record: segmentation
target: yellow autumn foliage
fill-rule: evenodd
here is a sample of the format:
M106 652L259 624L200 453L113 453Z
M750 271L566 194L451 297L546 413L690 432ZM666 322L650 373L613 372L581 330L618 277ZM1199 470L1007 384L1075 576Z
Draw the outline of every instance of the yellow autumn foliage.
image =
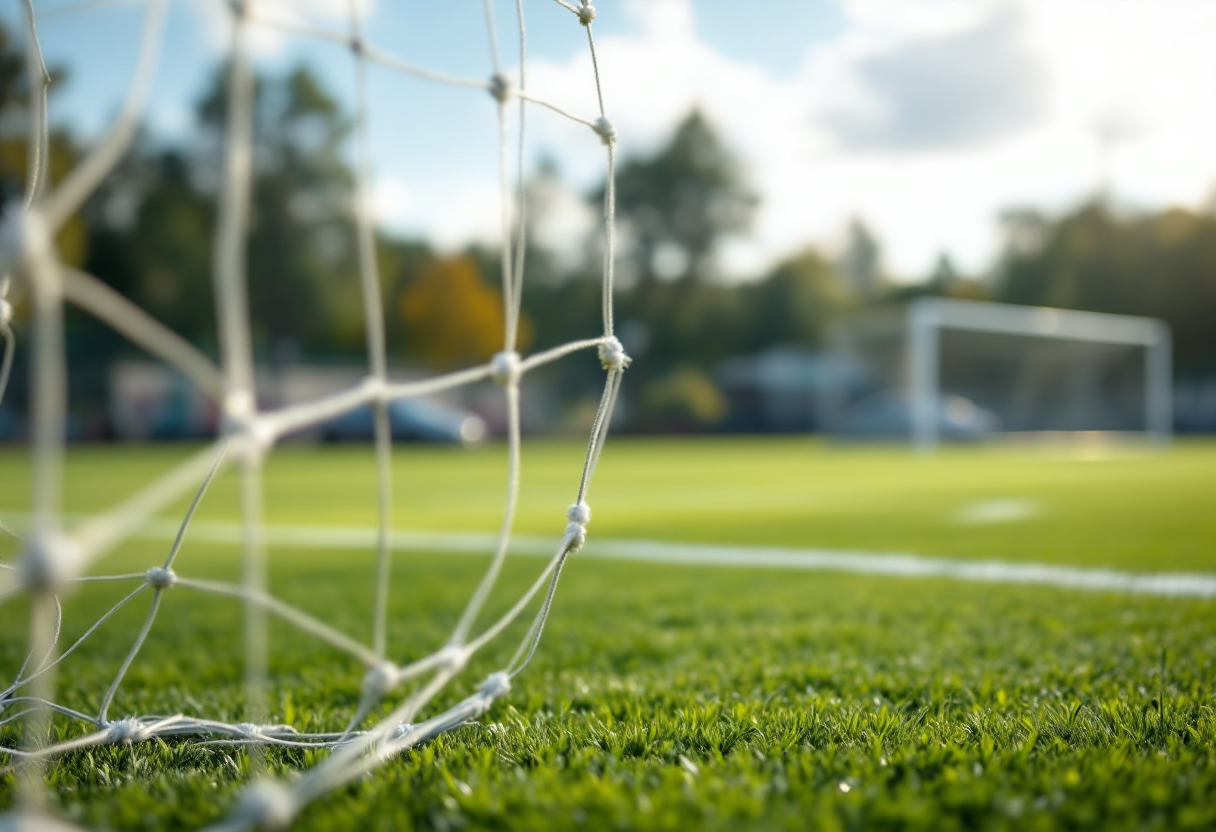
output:
M488 285L471 257L435 258L399 296L398 312L405 329L405 341L410 352L437 367L443 368L486 361L503 347L505 327L503 299L500 292ZM521 320L518 340L520 348L530 342L531 326L527 320Z
M65 222L55 236L57 255L62 262L75 266L83 265L88 249L88 233L84 220L78 213ZM28 149L24 139L0 138L0 178L7 182L24 183L28 164ZM48 171L51 184L58 184L76 163L76 154L67 140L61 136L56 135L51 138L49 145Z

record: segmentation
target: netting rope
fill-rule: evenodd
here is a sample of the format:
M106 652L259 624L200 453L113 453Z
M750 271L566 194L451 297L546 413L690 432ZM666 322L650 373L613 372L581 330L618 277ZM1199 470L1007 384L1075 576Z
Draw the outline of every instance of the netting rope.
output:
M225 82L227 105L212 276L217 312L220 364L98 279L59 261L52 238L118 164L135 137L161 49L167 0L146 0L137 66L118 116L91 152L53 189L48 182L47 72L38 35L39 21L91 8L106 0L88 0L39 13L25 0L27 57L30 85L27 183L21 204L7 206L0 232L0 332L4 340L0 401L9 380L16 346L11 298L24 291L30 306L30 420L33 478L28 529L0 528L20 543L20 561L0 564L0 602L27 596L31 606L29 652L11 682L0 691L0 727L22 722L25 738L20 747L0 747L9 770L17 769L19 808L8 819L19 824L49 803L41 767L52 756L95 745L146 742L160 737L196 736L206 743L246 745L260 774L215 829L284 828L312 800L418 744L479 717L506 693L537 650L564 564L584 543L591 514L586 498L629 360L613 331L614 197L615 129L606 115L593 33L594 5L556 0L585 29L596 89L597 116L579 116L526 90L527 40L522 0L515 0L520 62L516 80L505 75L491 0L483 2L493 73L488 82L436 72L382 51L366 41L357 0L348 0L348 26L345 32L271 16L250 0L230 0L232 35ZM253 77L249 38L254 26L335 44L351 52L355 76L353 222L366 333L367 374L359 384L338 393L270 411L257 407L245 250L253 175ZM497 109L504 344L487 363L409 383L390 382L370 191L371 171L367 77L369 64L441 85L485 90ZM506 497L500 532L487 569L443 647L403 666L391 661L387 643L390 585L391 431L387 405L488 379L502 386L506 406L508 463ZM378 505L373 636L369 646L269 592L262 526L262 468L280 437L366 405L373 410ZM218 439L133 496L68 530L62 509L67 394L63 318L67 302L89 313L182 374L219 405L223 421ZM525 263L524 130L527 105L539 105L592 129L605 147L607 184L603 202L602 334L525 357L517 351ZM571 354L595 348L607 375L566 526L551 560L510 608L478 633L476 625L507 558L520 484L520 385L525 373ZM237 599L244 603L246 719L238 724L182 714L109 717L114 699L151 631L167 594L185 590ZM343 730L315 734L267 721L268 616L274 616L359 661L366 669L359 701ZM217 473L235 466L241 482L243 580L229 584L177 574L175 562L189 536L189 524ZM55 674L62 664L124 606L150 592L148 614L94 713L84 713L55 702ZM85 574L149 520L192 491L193 497L164 561L135 574ZM459 703L430 716L423 712L477 653L527 611L538 595L543 599L510 661ZM101 581L126 582L135 586L67 648L61 645L62 593L80 584ZM289 785L266 778L262 748L273 746L331 749L329 755ZM66 717L93 729L58 743L48 742L52 717ZM381 720L365 725L372 710L409 681L418 685ZM508 108L518 101L516 177L512 182Z

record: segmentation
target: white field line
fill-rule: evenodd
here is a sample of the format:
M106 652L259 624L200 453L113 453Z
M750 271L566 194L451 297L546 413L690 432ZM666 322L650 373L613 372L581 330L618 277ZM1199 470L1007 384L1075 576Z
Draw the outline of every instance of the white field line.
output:
M1050 586L1073 589L1174 597L1216 598L1216 573L1136 572L1046 564L930 557L911 554L856 551L590 538L577 557L701 566L751 567L827 571L908 578L943 577L972 582ZM337 549L376 549L375 528L268 524L262 528L268 545L285 547ZM389 534L393 550L489 555L498 540L494 534L429 531L395 530ZM240 545L244 536L239 522L194 521L187 534L187 541ZM512 539L511 554L552 558L558 538L516 535ZM177 522L153 519L134 535L141 540L172 541L178 530ZM0 512L0 519L18 529L26 527L26 515ZM83 516L70 516L69 521L83 520Z

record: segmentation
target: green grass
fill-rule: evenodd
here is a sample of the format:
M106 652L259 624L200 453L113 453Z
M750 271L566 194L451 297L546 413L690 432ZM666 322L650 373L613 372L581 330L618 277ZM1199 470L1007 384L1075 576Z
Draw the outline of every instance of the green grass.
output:
M708 828L941 829L1211 829L1216 821L1216 602L822 573L616 563L575 558L567 569L538 658L485 719L434 741L311 806L297 825L302 829ZM1125 452L1097 460L1059 453L955 449L927 461L893 449L830 448L804 440L613 441L606 452L591 495L594 536L849 548L1138 569L1216 571L1216 444L1183 442L1166 455ZM64 813L92 824L127 829L194 827L221 816L251 767L245 753L179 741L69 753L47 769ZM148 645L129 675L113 712L183 712L241 719L240 605L172 589ZM503 495L504 453L492 446L475 452L407 447L395 458L395 524L409 528L494 530ZM282 449L265 475L267 514L273 522L366 525L374 521L374 468L367 448ZM395 658L407 661L441 644L484 566L484 557L399 555L390 640ZM272 715L315 730L339 725L357 700L361 672L350 660L276 624ZM360 638L370 638L372 556L367 551L272 550L272 590ZM190 448L80 449L69 454L67 509L97 511L165 471ZM519 530L556 536L572 494L582 451L573 442L528 443ZM92 711L148 607L141 597L64 664L59 701ZM241 568L234 548L188 544L177 569L182 575L236 578ZM0 678L8 678L23 657L25 607L13 601L0 608ZM1038 512L1017 522L960 526L958 512L991 498L1027 500ZM121 594L119 588L94 586L70 599L64 637L70 640ZM28 501L28 461L22 454L0 453L0 508L23 509ZM452 702L508 657L523 625L482 655L441 701ZM143 569L163 556L163 544L131 543L103 562L107 570ZM493 605L503 609L541 566L523 557L509 567ZM209 496L202 517L237 518L237 483L227 476ZM316 754L271 751L271 766L285 775L317 760ZM12 774L0 776L0 808L12 802Z

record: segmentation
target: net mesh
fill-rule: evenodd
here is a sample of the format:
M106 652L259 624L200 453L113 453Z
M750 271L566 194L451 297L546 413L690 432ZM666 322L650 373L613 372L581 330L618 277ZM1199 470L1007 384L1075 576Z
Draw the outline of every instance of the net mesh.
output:
M20 821L46 801L40 763L53 755L90 746L186 735L248 746L256 768L265 768L263 749L269 745L330 748L333 752L289 785L259 776L218 828L283 827L310 801L425 740L474 719L505 694L537 649L564 563L583 545L590 516L587 495L629 359L613 334L613 176L615 131L605 112L592 29L595 7L558 1L585 34L594 70L596 116L578 116L526 90L526 33L522 0L514 2L519 52L518 74L506 75L491 0L483 4L494 74L486 81L438 73L380 50L365 39L359 4L351 0L344 31L277 18L252 0L228 2L233 32L225 79L227 107L212 273L218 323L219 364L96 278L58 261L52 237L115 168L136 134L162 45L167 0L146 0L137 67L119 114L100 142L56 188L47 185L47 89L50 82L38 40L39 15L29 0L25 10L30 100L28 180L23 202L7 209L0 244L0 329L5 339L0 398L9 375L15 348L10 297L24 292L30 307L32 506L27 528L2 530L20 542L20 560L0 564L0 602L25 596L31 608L29 654L11 682L0 682L0 726L23 724L24 742L0 749L0 762L19 771ZM258 409L246 282L246 242L252 182L253 78L249 40L255 26L337 44L349 51L356 75L355 126L357 164L352 208L366 334L367 374L360 384L339 393L273 410ZM487 363L409 383L389 381L382 300L370 198L367 73L370 64L437 84L483 90L497 113L505 338L501 350ZM406 665L393 662L386 643L390 593L391 403L489 379L501 385L506 404L507 484L501 531L485 572L443 648ZM269 592L262 516L262 467L280 437L364 406L373 409L378 509L373 639L364 644ZM219 405L223 423L215 441L128 499L68 529L62 508L67 394L63 310L70 303L91 314L190 379ZM593 130L606 152L602 334L525 357L517 352L525 252L523 188L524 128L528 106L542 105ZM596 349L607 376L563 533L551 559L519 599L489 627L476 625L505 562L518 498L521 448L520 379L529 371L579 351ZM182 590L243 600L246 703L245 720L233 724L201 715L113 716L113 700L164 607ZM271 615L357 659L365 669L360 699L348 721L325 734L267 722L268 622ZM194 578L174 571L192 519L215 475L232 466L239 475L243 534L242 581L229 583ZM103 637L101 626L124 606L150 593L149 613L93 713L57 704L55 674L86 639ZM158 513L194 492L165 560L135 574L105 574L99 562ZM455 705L431 714L426 709L480 650L531 608L539 596L539 606L510 661ZM89 581L127 582L134 588L70 646L60 643L61 594ZM53 717L79 724L64 741L48 742ZM98 4L86 1L42 13L66 14ZM373 721L368 716L386 700L395 703L386 717ZM518 106L517 131L509 131L508 107Z

